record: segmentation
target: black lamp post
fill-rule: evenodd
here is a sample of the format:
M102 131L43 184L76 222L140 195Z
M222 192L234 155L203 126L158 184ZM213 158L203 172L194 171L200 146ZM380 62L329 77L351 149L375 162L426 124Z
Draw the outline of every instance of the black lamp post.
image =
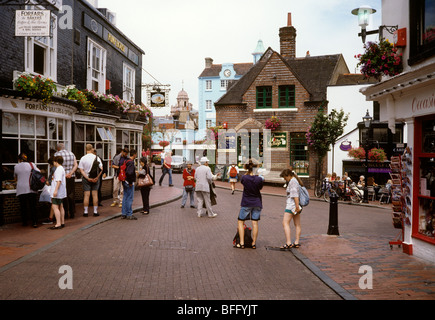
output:
M372 120L373 120L369 113L368 109L367 112L365 116L363 117L363 121L367 132L366 139L366 140L364 144L365 154L365 175L364 188L364 192L363 203L368 203L368 190L367 186L368 176L368 167L369 161L368 163L369 145L370 142L369 137L369 132Z

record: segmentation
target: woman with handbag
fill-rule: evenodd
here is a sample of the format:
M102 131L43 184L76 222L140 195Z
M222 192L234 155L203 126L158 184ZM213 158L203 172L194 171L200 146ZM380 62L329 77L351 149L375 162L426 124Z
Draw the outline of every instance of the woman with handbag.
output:
M191 208L195 208L194 202L195 180L195 169L192 168L192 164L193 163L189 162L187 164L187 168L184 169L183 174L184 183L183 184L183 192L181 208L184 208L187 201L188 194L190 194L190 206Z
M154 182L151 177L150 173L150 169L148 165L147 164L147 158L143 156L140 160L141 169L139 172L138 181L137 183L140 188L142 198L143 206L143 212L141 212L145 215L149 214L150 209L149 204L149 197L152 186Z

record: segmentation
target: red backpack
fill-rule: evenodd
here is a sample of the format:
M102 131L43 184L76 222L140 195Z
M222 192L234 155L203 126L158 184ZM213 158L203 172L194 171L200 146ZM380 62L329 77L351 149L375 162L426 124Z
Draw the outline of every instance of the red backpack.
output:
M125 181L126 179L126 166L127 162L131 161L133 160L126 160L120 167L120 171L118 176L118 180L121 181Z
M237 176L237 169L235 167L231 167L230 172L229 171L230 178L236 178Z

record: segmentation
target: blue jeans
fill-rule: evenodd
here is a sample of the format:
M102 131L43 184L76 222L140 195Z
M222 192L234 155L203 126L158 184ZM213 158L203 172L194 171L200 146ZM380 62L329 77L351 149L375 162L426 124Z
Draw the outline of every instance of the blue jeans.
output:
M172 182L172 169L169 169L165 167L163 167L162 171L163 173L159 180L159 185L161 185L166 174L169 174L169 185L170 185L174 184Z
M185 205L187 201L188 195L188 193L190 193L190 205L193 206L194 206L194 192L193 190L190 192L186 192L185 186L183 189L182 202L182 206L186 206Z
M132 206L134 197L134 183L131 187L127 182L123 181L122 183L124 192L122 204L122 215L125 216L132 216L133 212Z

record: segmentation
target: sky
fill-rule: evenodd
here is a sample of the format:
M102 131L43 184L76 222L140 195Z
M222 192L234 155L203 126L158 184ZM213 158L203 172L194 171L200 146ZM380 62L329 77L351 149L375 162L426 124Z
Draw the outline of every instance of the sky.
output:
M178 93L183 89L187 92L194 109L198 109L198 78L204 69L206 57L211 57L215 64L253 62L252 54L260 38L263 42L265 49L270 47L279 53L279 29L287 25L287 14L292 13L292 24L296 29L296 57L304 57L309 50L311 56L334 54L342 53L351 73L360 71L356 68L357 61L353 56L363 52L363 43L358 34L360 30L356 16L351 14L352 10L366 4L377 10L372 16L372 21L367 30L377 29L381 23L381 0L216 0L122 0L98 0L98 7L107 8L116 13L116 24L121 31L145 52L143 59L143 84L152 84L158 82L171 85L170 97L170 105L175 105ZM152 111L156 115L163 115L169 113L169 108L156 109ZM365 41L376 41L378 36L372 35ZM144 93L142 101L146 104Z

